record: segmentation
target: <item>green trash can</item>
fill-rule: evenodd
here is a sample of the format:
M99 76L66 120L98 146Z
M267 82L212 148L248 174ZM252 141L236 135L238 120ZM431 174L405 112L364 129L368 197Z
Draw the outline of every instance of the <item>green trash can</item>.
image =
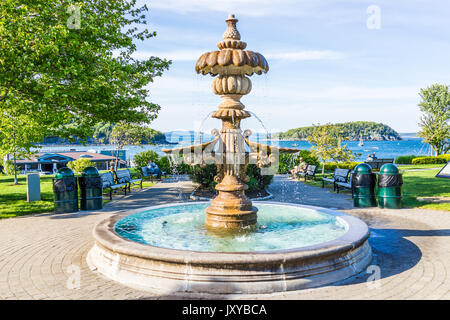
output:
M363 163L356 166L352 178L352 189L354 205L356 207L373 207L377 206L375 193L376 175L372 171L371 167L367 163Z
M78 190L77 181L72 170L66 167L59 169L56 174L53 180L54 204L54 213L69 213L78 211Z
M103 205L102 192L102 180L96 167L89 166L84 169L81 174L82 175L79 179L79 184L81 193L80 200L80 206L81 210L97 210L102 209Z
M403 183L402 176L399 172L398 168L393 164L386 164L381 167L380 172L378 176L378 206L381 208L400 209L402 206L402 200L401 187Z

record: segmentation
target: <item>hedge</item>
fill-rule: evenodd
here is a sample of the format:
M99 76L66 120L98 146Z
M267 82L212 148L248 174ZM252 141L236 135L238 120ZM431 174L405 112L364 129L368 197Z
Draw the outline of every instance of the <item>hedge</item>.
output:
M412 160L412 164L416 165L419 164L444 164L450 161L450 155L443 155L435 157L428 156L430 157L418 157Z
M418 157L419 156L411 155L408 155L404 156L400 156L395 159L395 163L398 164L412 164L412 160Z
M363 162L348 162L346 163L325 163L325 170L328 171L333 171L338 168L343 169L348 169L352 170L359 164Z

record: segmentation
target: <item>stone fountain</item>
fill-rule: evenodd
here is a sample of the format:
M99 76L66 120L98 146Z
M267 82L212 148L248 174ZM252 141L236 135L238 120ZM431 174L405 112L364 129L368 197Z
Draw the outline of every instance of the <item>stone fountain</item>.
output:
M226 20L227 28L223 35L223 40L216 45L221 50L204 53L198 60L195 67L196 72L203 75L218 76L213 79L212 90L216 95L220 95L223 100L211 117L222 120L222 128L219 135L218 129L212 132L217 137L209 142L197 145L174 149L162 149L165 153L173 155L182 155L186 163L203 165L207 163L216 163L218 170L218 175L213 179L217 182L216 189L218 193L206 210L206 225L213 229L239 229L255 225L257 221L257 209L245 195L248 179L246 175L246 167L250 162L255 163L260 167L277 164L279 153L295 153L300 150L264 145L249 141L251 131L247 130L243 133L241 129L241 120L250 117L240 99L251 91L252 85L249 75L267 73L269 66L264 56L256 52L245 50L247 44L241 40L240 34L236 27L238 21L232 13ZM249 147L249 151L245 150L245 144ZM213 151L217 144L217 151Z
M205 294L259 294L297 290L325 285L350 277L364 270L371 261L372 255L368 241L369 233L367 225L357 218L335 210L288 203L266 202L252 202L244 195L247 188L246 166L251 162L261 167L276 165L280 152L293 153L299 150L260 144L249 140L250 130L241 131L241 120L250 117L239 99L251 91L250 75L268 72L268 63L261 54L244 50L247 44L240 40L234 15L230 15L226 21L227 27L222 41L217 44L220 50L203 54L197 61L196 71L204 75L209 74L215 77L212 86L214 93L221 96L223 101L211 116L222 121L222 130L213 130L214 139L208 142L164 151L174 157L181 156L186 163L204 165L211 163L217 164L218 174L215 179L219 193L211 202L193 202L165 204L127 212L126 216L117 214L100 221L93 230L95 244L89 252L86 259L91 269L111 279L132 287L158 294L172 294L205 297Z

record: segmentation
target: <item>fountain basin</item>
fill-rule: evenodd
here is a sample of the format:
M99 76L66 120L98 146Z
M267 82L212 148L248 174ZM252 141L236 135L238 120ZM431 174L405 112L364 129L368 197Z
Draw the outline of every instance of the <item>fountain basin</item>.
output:
M304 289L328 284L345 279L364 270L371 261L372 255L368 241L369 231L367 225L355 217L336 211L317 207L270 202L253 203L261 210L270 206L274 211L297 210L301 214L310 211L320 215L333 217L337 225L346 229L336 233L334 238L323 242L296 247L286 248L282 244L261 251L231 252L220 252L176 249L146 244L124 238L118 232L117 226L126 219L135 215L126 217L113 216L98 223L94 229L95 246L88 252L87 261L91 268L111 279L132 287L157 293L257 294ZM196 203L182 203L150 207L142 211L177 209L181 206L187 207L200 205ZM207 207L208 202L202 204Z

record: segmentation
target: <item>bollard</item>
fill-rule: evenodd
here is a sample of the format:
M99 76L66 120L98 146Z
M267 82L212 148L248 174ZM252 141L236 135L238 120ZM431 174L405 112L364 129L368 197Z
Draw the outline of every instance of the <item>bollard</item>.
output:
M74 212L78 211L78 192L77 181L72 170L66 167L58 170L53 181L54 203L54 213L67 213Z
M398 168L393 164L384 164L380 170L380 174L378 176L378 206L381 208L399 209L402 207L401 200L402 202L401 187L403 183L402 176L399 172Z
M376 202L375 189L376 177L374 173L373 174L371 168L367 163L363 163L356 166L352 178L352 187L354 206L357 207L374 207L377 205Z
M103 205L102 190L102 181L98 171L95 167L90 166L85 168L82 172L82 176L79 178L79 182L81 194L80 199L80 206L81 210L97 210L102 209Z

